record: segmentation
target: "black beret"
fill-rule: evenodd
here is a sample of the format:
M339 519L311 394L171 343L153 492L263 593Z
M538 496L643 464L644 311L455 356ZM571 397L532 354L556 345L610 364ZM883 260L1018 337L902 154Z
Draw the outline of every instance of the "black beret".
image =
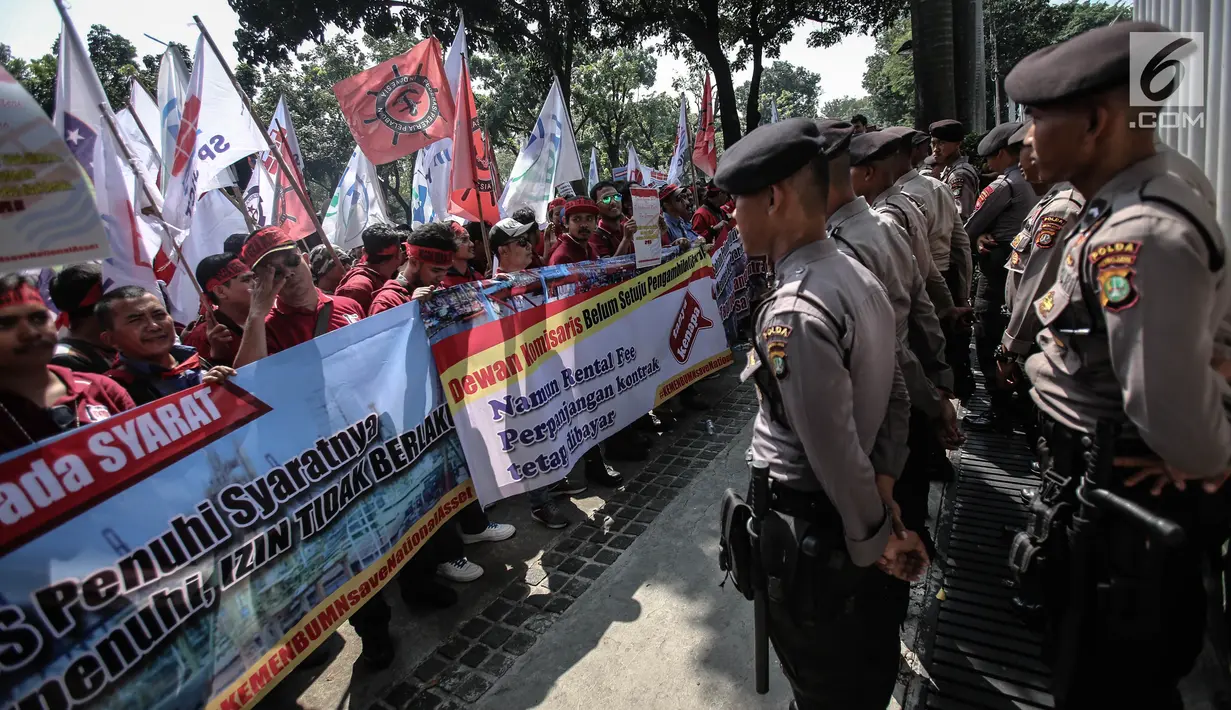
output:
M804 118L792 118L758 127L723 152L712 182L720 189L733 195L753 194L790 177L823 152L824 142L816 121Z
M851 139L854 134L854 125L848 122L835 119L822 119L817 122L824 145L823 149L827 158L833 158L843 153L848 149Z
M929 132L932 137L942 141L953 142L961 142L964 138L966 134L964 127L960 122L952 119L946 119L932 123L929 127Z
M889 157L897 153L900 147L902 139L902 135L895 135L889 130L883 130L854 136L851 140L849 149L852 165L862 165Z
M1010 139L1022 128L1023 123L1014 121L1000 124L991 129L982 139L978 146L978 154L982 157L988 157L997 153L1012 143Z
M1030 125L1030 121L1021 123L1021 127L1011 136L1008 142L1010 145L1023 143L1027 135Z
M1005 80L1005 89L1011 99L1017 103L1029 106L1039 106L1063 102L1118 85L1128 87L1130 79L1130 34L1136 32L1157 32L1168 31L1162 25L1146 22L1117 22L1111 25L1096 28L1065 41L1037 51L1023 59L1010 71Z
M926 133L910 127L902 126L893 126L884 129L880 132L886 133L896 138L900 138L904 141L899 147L905 147L907 142L912 146L930 141L930 136Z

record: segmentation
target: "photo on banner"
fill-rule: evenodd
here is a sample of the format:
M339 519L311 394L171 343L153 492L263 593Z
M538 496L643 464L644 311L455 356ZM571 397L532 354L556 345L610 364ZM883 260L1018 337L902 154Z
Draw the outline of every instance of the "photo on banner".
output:
M11 639L0 699L3 707L68 707L88 701L102 708L250 708L388 582L450 517L475 497L450 409L445 406L417 305L411 304L349 326L247 366L224 385L200 385L0 458L0 593Z

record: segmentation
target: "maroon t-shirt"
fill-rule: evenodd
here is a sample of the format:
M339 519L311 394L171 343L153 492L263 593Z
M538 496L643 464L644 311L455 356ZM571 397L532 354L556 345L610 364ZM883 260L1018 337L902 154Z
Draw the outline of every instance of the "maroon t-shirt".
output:
M36 441L51 437L76 426L84 426L135 407L131 398L122 386L104 375L77 372L55 365L47 365L48 369L63 382L67 390L65 396L56 401L53 407L67 406L74 418L60 422L68 427L61 427L52 411L20 395L0 390L0 404L12 417L0 413L0 453L12 451Z
M448 288L463 283L478 281L482 279L481 274L472 266L468 265L466 273L458 272L455 267L450 267L448 271L440 284L442 288ZM386 283L385 286L398 280L395 278ZM374 312L369 309L369 313Z
M283 303L280 298L276 299L274 307L265 319L267 351L270 355L308 341L313 338L319 311L329 302L334 303L325 333L359 321L365 316L365 309L353 299L338 295L327 295L317 289L318 301L315 308L308 310L301 310L292 308Z
M368 315L373 315L410 302L412 294L398 278L388 280L373 296L372 304Z
M232 321L219 310L214 310L214 316L218 323L226 326L231 332L233 336L221 357L214 355L207 336L208 330L207 321L203 318L198 319L194 324L181 335L181 342L192 347L205 356L211 363L216 365L233 366L234 362L243 333L243 328Z
M365 315L370 307L375 291L383 285L387 280L373 268L364 264L356 264L343 277L335 289L334 294L354 301L362 307Z
M613 256L623 238L623 231L627 218L622 216L614 220L604 217L600 218L597 229L588 240L588 245L594 259L604 258Z
M549 265L577 263L590 260L594 258L587 244L574 241L572 237L567 235L561 235L557 242L549 260Z

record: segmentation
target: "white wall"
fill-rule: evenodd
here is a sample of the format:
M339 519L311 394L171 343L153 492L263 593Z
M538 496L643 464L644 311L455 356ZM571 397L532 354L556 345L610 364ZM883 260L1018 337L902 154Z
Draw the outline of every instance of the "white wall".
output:
M1135 19L1157 22L1175 31L1205 32L1206 64L1205 129L1190 126L1160 130L1161 139L1188 157L1204 170L1215 188L1220 224L1225 235L1231 240L1231 0L1134 0Z

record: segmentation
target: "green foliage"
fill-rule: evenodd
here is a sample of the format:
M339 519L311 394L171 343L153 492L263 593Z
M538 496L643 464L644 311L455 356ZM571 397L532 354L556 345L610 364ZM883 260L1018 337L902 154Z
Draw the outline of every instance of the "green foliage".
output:
M914 73L911 55L897 53L902 45L911 38L911 27L909 18L901 18L886 31L877 35L875 52L868 58L863 85L869 96L867 116L876 125L914 125L915 93Z
M775 100L780 118L799 117L816 117L818 113L818 99L821 93L820 75L805 68L785 61L776 61L765 69L761 77L759 107L762 125L770 121L771 100ZM742 107L747 105L750 89L750 82L744 82L736 91L737 100Z
M129 40L112 32L104 26L96 24L92 26L87 34L86 41L89 54L108 100L114 109L127 105L130 94L130 80L138 75L139 69L136 63L136 48Z
M9 45L0 44L0 61L14 78L27 90L49 117L53 114L54 106L57 59L53 53L31 60L13 57Z
M821 107L820 117L848 120L857 113L866 116L871 125L883 125L873 108L871 96L858 97L844 96L826 101Z

